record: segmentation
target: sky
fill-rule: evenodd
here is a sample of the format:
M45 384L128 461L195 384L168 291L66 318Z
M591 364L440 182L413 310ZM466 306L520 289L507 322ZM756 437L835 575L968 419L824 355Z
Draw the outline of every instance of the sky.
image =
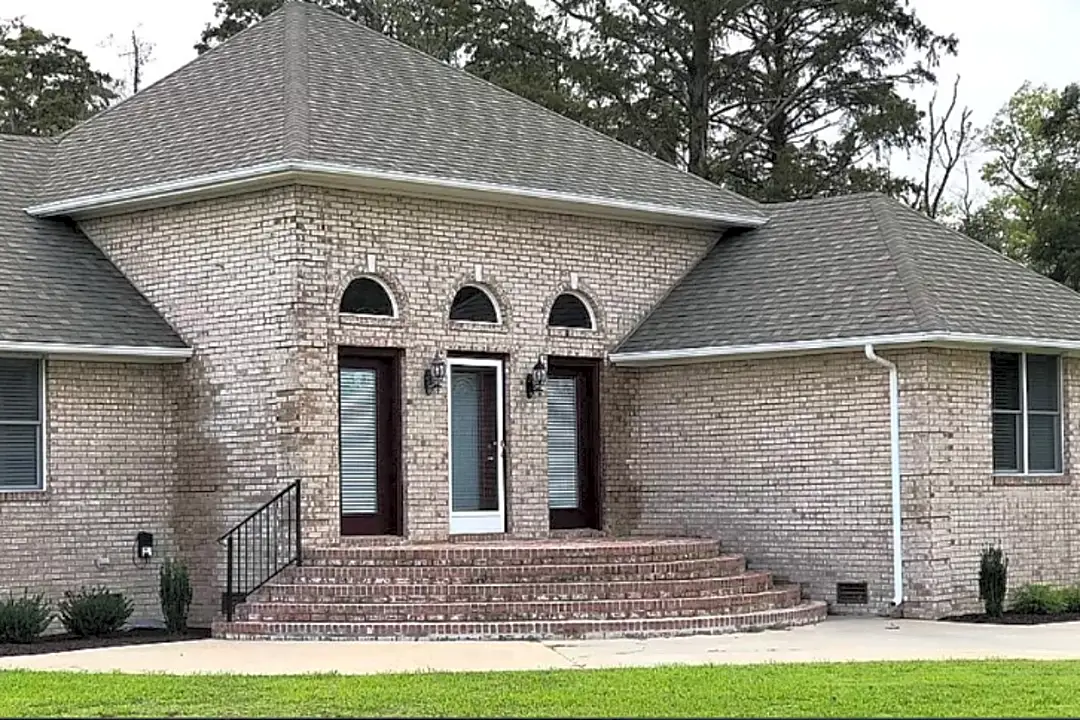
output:
M971 107L976 126L985 125L1024 81L1058 87L1080 79L1080 43L1075 43L1075 29L1080 26L1080 0L910 0L920 18L938 33L955 34L959 40L959 55L945 59L938 72L942 92L948 92L955 77L960 76L960 103ZM147 84L161 78L197 56L193 48L205 24L213 20L213 0L94 0L0 0L0 18L21 17L30 25L71 38L73 46L86 53L94 66L120 78L128 75L127 62L109 42L110 33L120 41L133 30L155 45L146 74ZM896 171L916 172L918 161L896 156L892 161ZM934 91L926 88L914 96L924 104Z

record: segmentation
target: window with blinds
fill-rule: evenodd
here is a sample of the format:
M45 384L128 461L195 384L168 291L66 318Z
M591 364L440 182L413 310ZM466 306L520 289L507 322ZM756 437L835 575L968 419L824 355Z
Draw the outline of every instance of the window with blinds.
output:
M549 377L546 390L548 410L548 461L549 509L575 509L579 507L578 454L577 382L575 377Z
M31 359L0 358L0 490L31 490L41 488L43 479L43 417L41 384L42 368L41 360Z
M342 368L339 377L340 405L341 511L342 515L358 515L378 513L378 433L377 410L377 372L372 369L354 369Z
M993 443L993 466L996 473L1061 473L1063 468L1060 361L1057 356L1020 353L991 353L991 384L993 419L992 433Z

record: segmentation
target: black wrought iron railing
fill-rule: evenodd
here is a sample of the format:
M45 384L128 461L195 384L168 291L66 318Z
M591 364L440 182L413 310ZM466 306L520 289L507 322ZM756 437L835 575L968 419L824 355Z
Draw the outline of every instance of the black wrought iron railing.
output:
M223 596L223 611L228 621L232 621L236 606L290 565L302 563L301 518L301 481L296 481L248 516L231 530L217 540L226 546L226 590Z

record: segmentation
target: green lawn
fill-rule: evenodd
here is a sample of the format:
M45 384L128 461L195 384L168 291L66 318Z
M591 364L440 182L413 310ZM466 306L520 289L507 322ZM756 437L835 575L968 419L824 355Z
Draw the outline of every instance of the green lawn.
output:
M350 677L332 675L279 677L191 676L0 672L0 717L37 716L669 716L1080 716L1080 662L1024 662L895 663L687 667L612 670L458 674L426 674Z

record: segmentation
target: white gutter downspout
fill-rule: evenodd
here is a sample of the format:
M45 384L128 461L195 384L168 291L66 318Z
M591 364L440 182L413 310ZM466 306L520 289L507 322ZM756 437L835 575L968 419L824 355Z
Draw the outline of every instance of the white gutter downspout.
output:
M889 369L891 469L893 566L894 596L893 601L894 609L898 609L903 601L903 585L901 513L900 426L899 409L899 392L898 369L896 364L877 355L872 343L867 343L864 348L867 358Z

